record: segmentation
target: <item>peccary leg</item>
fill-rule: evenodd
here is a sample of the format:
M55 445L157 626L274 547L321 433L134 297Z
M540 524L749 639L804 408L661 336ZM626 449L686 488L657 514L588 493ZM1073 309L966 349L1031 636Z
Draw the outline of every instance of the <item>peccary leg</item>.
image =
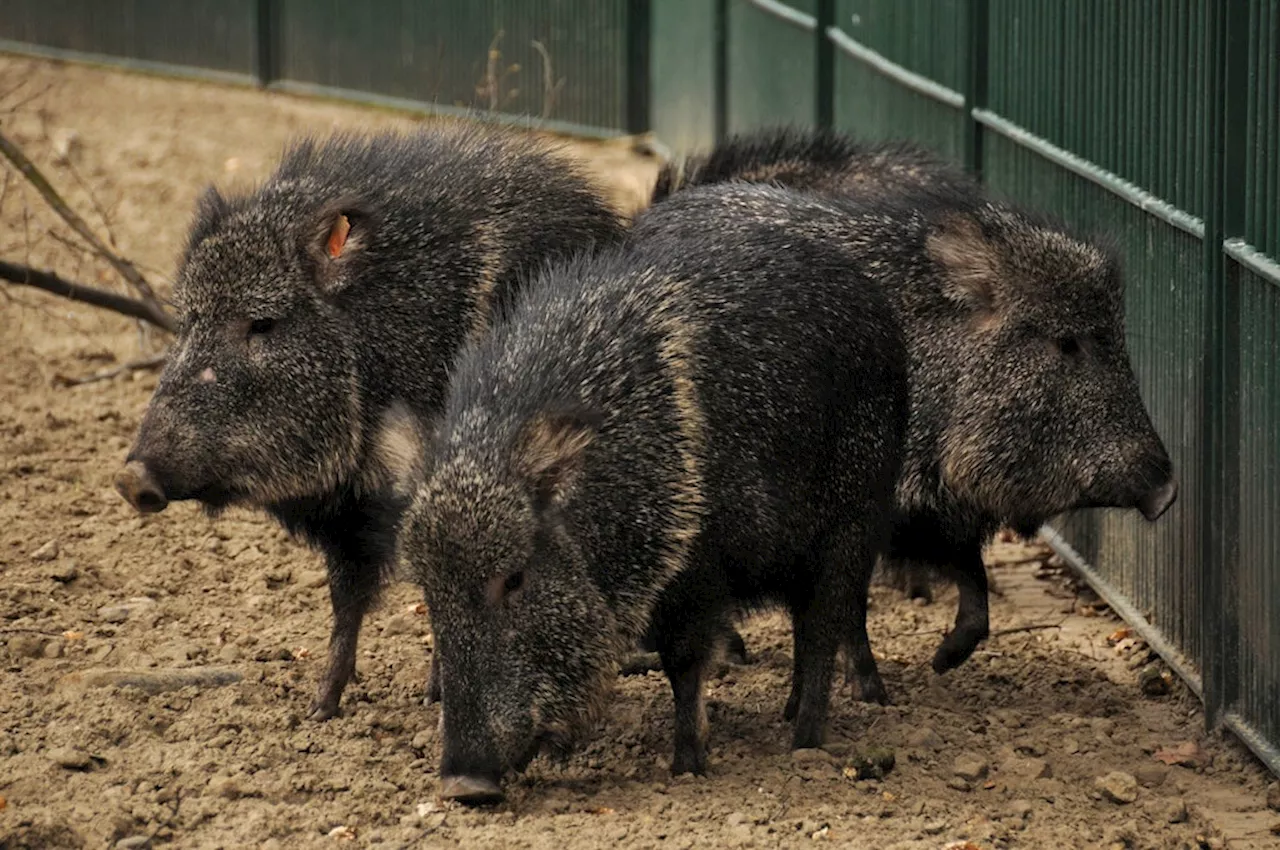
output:
M795 654L792 694L796 704L792 714L794 718L793 748L812 748L821 746L828 713L831 683L842 625L838 606L832 605L831 600L819 594L806 609L793 619Z
M705 774L708 733L703 684L723 620L714 613L717 594L704 595L694 588L671 587L656 607L650 633L655 639L663 668L671 684L675 705L674 753L671 770L676 775L684 773Z
M954 628L944 639L933 658L932 667L938 673L943 673L958 666L971 656L975 649L989 635L988 590L986 570L981 558L980 548L977 544L964 547L963 554L955 562L953 570L959 593L959 604Z
M848 667L845 678L852 678L857 688L859 699L864 702L873 702L883 705L889 702L887 690L879 673L870 645L867 625L868 591L872 568L868 567L856 573L853 611L847 622L846 648Z
M356 651L359 633L364 617L374 601L378 587L378 570L332 558L329 563L329 588L334 618L331 633L327 667L321 678L317 694L309 709L308 719L322 721L338 716L342 692L355 674Z
M440 702L442 697L440 664L433 651L428 676L428 681L424 701L424 705L429 705Z

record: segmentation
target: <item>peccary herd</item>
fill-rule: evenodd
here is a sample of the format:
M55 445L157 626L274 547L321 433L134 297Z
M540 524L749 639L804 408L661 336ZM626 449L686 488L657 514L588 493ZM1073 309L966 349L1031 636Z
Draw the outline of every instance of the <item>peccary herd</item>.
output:
M1136 508L1154 522L1177 498L1170 460L1146 413L1124 345L1123 284L1114 254L1052 221L994 198L955 166L911 145L864 145L836 132L781 130L730 138L709 153L663 170L649 208L628 222L564 154L534 137L475 127L299 142L257 191L227 198L211 188L200 201L173 291L181 329L116 487L141 512L192 498L214 512L232 504L262 507L325 554L333 612L329 660L308 713L316 721L336 716L354 665L361 620L397 567L423 589L434 637L428 700L441 700L441 795L473 804L501 799L504 773L522 770L540 750L569 751L603 714L622 658L640 642L657 651L675 700L673 772L705 772L708 735L703 683L737 616L770 604L785 607L793 624L794 670L784 710L797 748L821 745L839 650L863 700L887 701L866 633L867 588L878 561L916 586L935 575L957 583L960 609L932 662L939 673L960 665L989 633L983 547L1002 526L1030 535L1050 516L1078 507Z

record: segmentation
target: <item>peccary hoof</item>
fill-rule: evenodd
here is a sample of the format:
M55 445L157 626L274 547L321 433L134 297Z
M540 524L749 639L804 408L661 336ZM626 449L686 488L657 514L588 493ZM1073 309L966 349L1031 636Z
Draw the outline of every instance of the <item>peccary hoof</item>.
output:
M727 639L725 653L726 659L732 663L740 665L745 665L749 663L748 655L744 640L740 633L733 629Z
M976 631L969 631L962 629L956 629L947 635L938 649L932 662L932 667L936 673L941 674L957 667L963 663L971 656L978 646L987 636L986 630Z
M447 800L455 800L467 805L488 805L500 802L504 799L504 793L496 782L484 777L465 776L444 776L441 782L440 798Z

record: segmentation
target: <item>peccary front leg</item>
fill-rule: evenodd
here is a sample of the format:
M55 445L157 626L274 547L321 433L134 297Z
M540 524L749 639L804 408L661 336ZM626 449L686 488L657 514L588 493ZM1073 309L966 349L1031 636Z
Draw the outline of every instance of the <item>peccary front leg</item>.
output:
M868 593L872 569L868 568L856 573L852 614L847 620L846 649L848 666L845 677L854 680L860 701L884 705L890 703L887 690L880 675L871 649L867 627Z
M432 658L430 664L426 692L424 698L424 705L428 706L440 702L442 698L441 679L440 665L438 660L433 651Z
M704 695L704 680L724 621L714 614L717 595L705 596L693 588L671 587L655 609L649 632L657 647L662 664L672 688L675 705L674 753L671 768L674 775L685 773L705 774L709 734Z
M943 673L958 666L970 657L976 648L989 635L988 588L986 570L981 558L981 549L978 544L965 546L952 567L959 594L959 604L954 628L944 639L933 658L932 667L938 673Z
M364 617L375 600L379 583L379 568L364 564L354 563L341 558L330 558L328 565L330 595L334 619L331 632L327 667L321 678L316 696L309 708L308 719L316 721L327 720L339 715L341 697L345 688L354 676L359 633Z

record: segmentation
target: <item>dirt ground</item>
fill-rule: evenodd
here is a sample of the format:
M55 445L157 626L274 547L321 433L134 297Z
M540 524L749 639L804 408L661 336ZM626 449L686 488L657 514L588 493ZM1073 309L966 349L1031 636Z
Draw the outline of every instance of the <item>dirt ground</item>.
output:
M777 614L745 623L751 662L728 668L709 686L713 747L709 777L671 779L671 694L659 673L620 678L612 714L588 747L563 765L538 759L497 809L473 811L436 802L437 710L420 705L430 649L428 624L410 587L396 585L364 628L358 682L347 691L344 716L320 726L302 719L328 640L329 608L320 559L259 515L233 510L214 522L186 503L147 519L134 514L110 486L157 377L146 370L73 387L63 382L149 354L164 343L126 320L26 289L0 285L0 820L0 848L112 847L636 847L807 846L815 842L870 848L1274 847L1280 814L1267 808L1268 775L1235 741L1204 735L1197 701L1177 682L1138 683L1150 653L1037 545L1010 542L991 549L994 636L969 664L942 678L927 663L954 608L954 591L923 607L884 587L874 591L870 633L895 705L866 707L838 693L825 750L791 754L782 713L790 664L789 630ZM410 125L403 115L252 91L0 56L0 125L23 145L96 228L107 218L115 243L166 289L194 198L206 182L244 182L264 176L287 138L301 131ZM0 201L0 256L105 285L120 285L96 263L68 244L41 203L9 174ZM580 145L625 206L641 199L656 163L620 145ZM866 763L888 750L893 769L878 778Z

